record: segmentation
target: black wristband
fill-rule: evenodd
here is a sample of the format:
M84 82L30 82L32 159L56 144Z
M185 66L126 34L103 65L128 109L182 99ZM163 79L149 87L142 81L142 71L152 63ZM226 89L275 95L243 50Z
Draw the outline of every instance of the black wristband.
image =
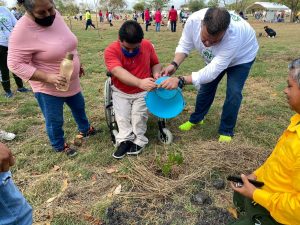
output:
M179 66L175 61L172 61L170 64L174 66L176 69L177 70Z
M179 81L178 82L178 87L182 89L184 87L186 83L184 77L180 76L178 76Z

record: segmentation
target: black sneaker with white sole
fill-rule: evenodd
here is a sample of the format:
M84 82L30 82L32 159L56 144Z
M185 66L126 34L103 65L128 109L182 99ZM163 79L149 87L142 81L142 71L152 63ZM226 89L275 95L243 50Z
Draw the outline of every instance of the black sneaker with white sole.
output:
M114 152L112 156L117 159L122 159L131 148L131 146L134 144L130 141L123 141L125 142L121 142L119 146L118 146L116 151Z
M127 155L137 155L145 148L143 147L142 147L133 143L130 149L127 153Z

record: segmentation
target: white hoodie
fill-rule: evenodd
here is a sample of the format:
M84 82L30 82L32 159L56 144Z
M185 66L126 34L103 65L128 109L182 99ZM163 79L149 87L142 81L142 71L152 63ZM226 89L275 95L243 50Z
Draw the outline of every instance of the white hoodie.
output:
M237 65L250 62L255 59L259 47L257 41L255 32L248 22L247 22L238 15L230 13L231 17L230 24L223 37L220 43L210 47L205 47L201 40L200 34L201 30L201 24L207 10L207 8L193 13L188 19L186 23L179 43L176 49L176 53L182 53L189 54L191 50L196 49L204 59L207 65L199 71L192 73L192 80L194 85L198 87L202 84L211 82L223 71L227 68Z

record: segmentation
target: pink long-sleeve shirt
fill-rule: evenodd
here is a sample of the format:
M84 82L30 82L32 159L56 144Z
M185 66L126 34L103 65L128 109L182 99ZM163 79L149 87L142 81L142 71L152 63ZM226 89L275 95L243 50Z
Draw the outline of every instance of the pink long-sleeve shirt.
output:
M22 79L29 82L34 92L39 92L59 97L67 97L72 96L81 91L79 77L80 63L77 48L78 41L75 35L70 30L64 21L61 15L56 10L56 16L53 24L48 27L43 27L37 24L27 15L23 16L18 22L13 31L10 38L8 48L8 66L10 70ZM31 81L30 79L37 69L48 74L47 75L55 76L59 74L60 64L68 51L74 54L73 62L74 64L74 70L71 78L69 90L65 92L57 90L53 84L37 81Z

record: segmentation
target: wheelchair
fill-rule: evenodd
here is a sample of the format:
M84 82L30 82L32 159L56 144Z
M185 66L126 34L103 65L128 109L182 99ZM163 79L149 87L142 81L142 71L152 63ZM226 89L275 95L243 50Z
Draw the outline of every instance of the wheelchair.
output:
M113 145L116 145L116 137L118 133L118 126L115 117L114 109L113 107L112 90L111 85L112 87L111 73L107 71L107 77L108 77L105 82L104 89L104 105L106 122L108 127ZM166 144L171 144L173 141L173 136L169 129L166 128L166 119L158 118L158 129L159 127L158 134L158 139L161 143Z

